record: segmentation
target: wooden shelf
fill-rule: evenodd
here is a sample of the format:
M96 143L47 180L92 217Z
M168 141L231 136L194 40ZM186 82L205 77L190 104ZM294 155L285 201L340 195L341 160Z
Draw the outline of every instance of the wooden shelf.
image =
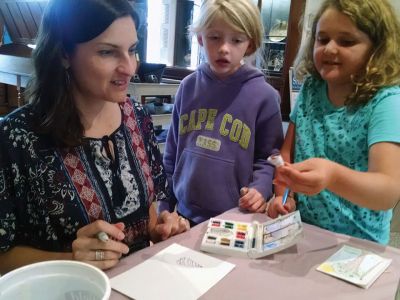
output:
M129 94L134 97L143 104L145 104L145 97L152 96L164 96L175 95L180 84L175 84L153 83L130 83L128 90Z
M33 69L31 59L26 57L21 57L10 55L6 55L0 54L0 82L3 83L16 86L19 88L22 87L26 87L30 77Z
M160 126L158 125L164 126L162 125L170 124L171 118L171 114L153 114L152 117L153 121L153 125L156 126Z

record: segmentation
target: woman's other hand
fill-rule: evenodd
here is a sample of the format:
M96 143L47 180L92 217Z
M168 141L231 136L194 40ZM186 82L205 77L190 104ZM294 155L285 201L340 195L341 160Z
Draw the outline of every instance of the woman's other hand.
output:
M189 221L184 218L180 216L175 212L162 211L159 215L157 219L154 230L158 237L158 240L165 240L172 236L186 231L190 229Z

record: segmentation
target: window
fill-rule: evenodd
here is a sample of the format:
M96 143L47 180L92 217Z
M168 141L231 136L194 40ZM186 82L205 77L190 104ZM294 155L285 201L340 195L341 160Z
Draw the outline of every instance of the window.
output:
M176 66L190 68L196 68L198 61L199 49L196 38L189 35L188 28L197 16L201 2L201 0L147 0L147 36L145 56L146 62L155 63L163 63L169 66Z
M146 56L147 58L147 62L156 63L164 63L171 66L173 63L175 28L174 20L176 16L176 0L148 0L148 33L147 44L148 44Z

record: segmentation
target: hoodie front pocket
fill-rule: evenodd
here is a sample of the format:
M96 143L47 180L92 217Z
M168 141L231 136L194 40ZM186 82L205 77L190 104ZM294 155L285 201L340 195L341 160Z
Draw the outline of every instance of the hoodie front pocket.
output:
M174 192L178 200L184 203L188 208L192 207L216 213L220 213L237 206L239 195L239 189L238 182L235 177L235 168L233 160L223 159L214 156L185 149L180 158L175 172L173 176L173 182Z

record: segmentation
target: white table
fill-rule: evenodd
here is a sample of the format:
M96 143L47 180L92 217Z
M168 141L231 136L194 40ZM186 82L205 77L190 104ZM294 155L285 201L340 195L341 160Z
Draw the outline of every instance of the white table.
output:
M360 299L364 300L393 299L400 279L400 250L392 247L385 247L375 243L328 231L304 223L304 237L297 245L278 253L261 259L253 260L242 258L212 255L237 265L233 270L199 299L270 299L274 300L285 299L342 299L355 300ZM338 250L343 244L368 249L393 260L386 272L367 290L324 274L315 270L317 266ZM125 258L116 267L106 272L110 278L123 272L144 261L172 243L177 243L195 250L199 250L201 241L206 228L207 223L202 223L189 231L144 249ZM219 216L228 219L249 222L256 220L260 222L267 221L267 216L260 214L244 214L237 209L233 209ZM112 290L111 300L128 298ZM149 288L157 288L157 282L149 282Z

